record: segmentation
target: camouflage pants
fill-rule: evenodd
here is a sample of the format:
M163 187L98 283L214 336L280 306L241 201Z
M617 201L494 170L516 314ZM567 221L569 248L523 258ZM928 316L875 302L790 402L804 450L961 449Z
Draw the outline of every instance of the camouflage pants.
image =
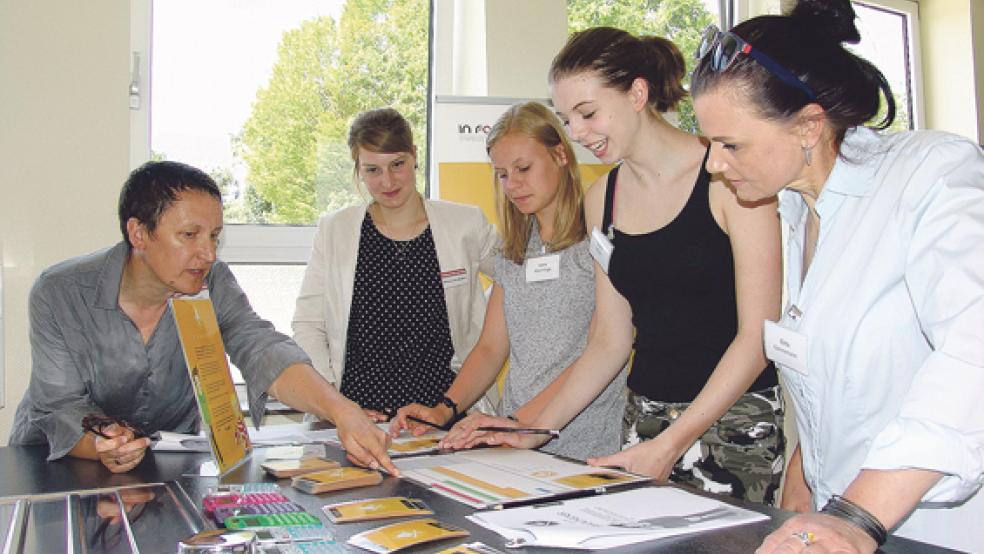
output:
M773 505L779 485L784 464L783 408L779 386L742 395L732 408L704 433L674 466L669 480L707 491ZM655 401L629 391L623 422L623 449L656 436L672 424L690 403L671 403Z

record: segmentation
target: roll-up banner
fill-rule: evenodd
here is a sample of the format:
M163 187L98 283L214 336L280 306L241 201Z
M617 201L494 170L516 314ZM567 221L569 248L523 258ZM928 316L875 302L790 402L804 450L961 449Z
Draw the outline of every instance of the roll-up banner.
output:
M493 123L513 104L534 100L541 102L552 108L548 100L538 99L449 96L437 96L434 102L432 112L430 155L430 197L480 206L490 221L497 221L490 161L485 149L486 137ZM609 165L601 164L588 150L575 143L575 151L582 174L582 183L586 187L609 170Z

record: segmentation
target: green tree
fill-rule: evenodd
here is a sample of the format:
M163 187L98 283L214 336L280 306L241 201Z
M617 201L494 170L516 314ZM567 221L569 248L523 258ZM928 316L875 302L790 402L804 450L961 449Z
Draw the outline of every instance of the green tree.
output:
M702 0L567 0L569 32L574 32L597 26L608 26L622 29L638 36L654 35L672 40L680 50L687 64L687 75L684 80L689 85L689 76L695 62L693 54L699 44L702 32L709 24L716 23L716 18L706 9ZM679 127L695 133L698 127L689 96L678 107Z
M259 91L242 134L242 155L247 167L247 197L252 189L257 197L248 201L270 223L313 224L321 213L351 204L361 199L352 182L352 164L346 141L348 126L355 115L368 109L389 106L401 111L412 124L418 144L423 140L426 116L428 3L424 0L348 0L337 22L328 16L309 20L284 34L269 83ZM422 161L426 152L418 145Z

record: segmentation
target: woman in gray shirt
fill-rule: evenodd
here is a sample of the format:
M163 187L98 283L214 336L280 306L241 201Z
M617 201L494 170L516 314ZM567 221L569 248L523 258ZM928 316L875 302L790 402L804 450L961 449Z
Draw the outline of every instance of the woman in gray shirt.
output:
M259 422L268 392L291 406L335 421L352 462L395 470L385 452L388 441L356 404L346 399L314 370L303 350L254 313L227 266L215 258L222 225L221 193L212 179L202 171L175 161L147 162L132 173L120 192L119 219L124 241L109 249L65 261L42 272L30 294L32 369L30 385L17 410L10 445L49 444L49 461L67 456L97 460L115 473L127 472L142 461L150 440L142 435L160 430L188 432L197 428L198 411L167 299L177 295L193 295L208 288L227 352L246 378L254 421ZM120 423L97 429L82 429L86 416L119 419Z
M486 144L492 163L504 245L495 260L492 276L494 283L481 336L445 396L450 401L428 408L415 403L401 409L392 426L393 433L407 427L419 434L427 429L406 419L411 416L442 424L451 423L459 408L470 406L493 383L507 357L510 362L498 415L532 422L566 378L565 370L581 353L587 342L594 309L594 264L589 252L582 207L583 191L573 149L556 117L543 104L532 102L512 106L491 128ZM579 459L608 454L620 450L620 429L611 423L619 420L624 408L625 369L599 396L563 429L561 437L541 448L545 451Z

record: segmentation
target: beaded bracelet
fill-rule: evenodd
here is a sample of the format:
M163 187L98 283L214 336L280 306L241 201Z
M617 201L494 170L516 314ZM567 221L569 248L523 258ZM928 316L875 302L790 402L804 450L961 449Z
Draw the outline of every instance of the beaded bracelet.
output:
M857 504L839 495L833 495L826 505L822 508L821 512L847 521L862 530L872 538L878 546L882 546L887 538L887 531L883 524L869 512Z

